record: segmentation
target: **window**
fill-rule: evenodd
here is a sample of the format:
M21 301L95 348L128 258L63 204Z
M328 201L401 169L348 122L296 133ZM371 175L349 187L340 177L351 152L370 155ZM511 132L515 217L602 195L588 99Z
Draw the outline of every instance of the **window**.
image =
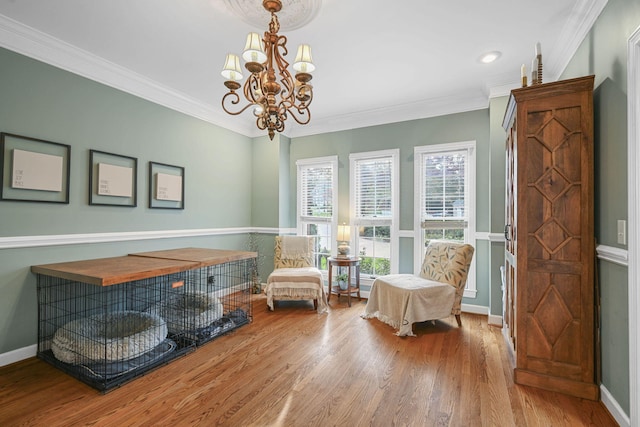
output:
M350 173L352 220L354 239L352 249L352 253L361 257L360 270L363 278L373 278L377 276L397 272L398 220L399 215L398 192L398 166L399 150L386 150L366 153L358 153L350 155Z
M298 207L297 211L298 233L302 235L317 236L314 257L316 265L320 270L328 270L327 259L331 254L334 245L337 220L337 156L319 158L305 159L297 161L297 187Z
M420 269L427 244L434 238L475 244L475 141L415 147L414 151L415 165L415 204L416 208L414 229L416 242L414 268L416 272ZM475 297L475 274L472 266L464 296Z

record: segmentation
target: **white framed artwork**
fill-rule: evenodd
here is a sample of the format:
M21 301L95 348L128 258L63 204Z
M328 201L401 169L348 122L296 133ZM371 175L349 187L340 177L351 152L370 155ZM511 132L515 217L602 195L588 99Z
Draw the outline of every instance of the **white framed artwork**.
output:
M184 209L185 203L185 174L184 167L154 162L149 162L149 207L155 209Z
M71 146L70 145L24 136L1 132L0 137L0 201L59 203L69 204Z

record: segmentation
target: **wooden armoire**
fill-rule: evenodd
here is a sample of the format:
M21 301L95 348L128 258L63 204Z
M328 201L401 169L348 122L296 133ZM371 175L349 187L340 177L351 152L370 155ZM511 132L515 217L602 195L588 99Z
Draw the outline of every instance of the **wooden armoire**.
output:
M513 353L514 382L593 400L599 399L599 389L596 383L596 319L594 211L593 96L593 76L579 78L515 89L511 93L503 123L507 132L506 151L506 188L504 334Z

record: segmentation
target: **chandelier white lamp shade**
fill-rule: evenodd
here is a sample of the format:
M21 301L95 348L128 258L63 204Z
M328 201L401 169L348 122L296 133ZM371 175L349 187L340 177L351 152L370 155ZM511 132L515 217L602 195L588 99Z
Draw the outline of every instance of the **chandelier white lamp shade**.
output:
M233 54L228 54L221 74L226 80L224 84L229 90L222 99L222 106L225 112L232 115L238 115L251 108L256 118L256 124L259 129L268 131L271 141L276 133L284 131L286 119L290 116L298 123L303 125L308 124L311 118L309 108L313 98L313 87L309 83L312 78L311 72L315 69L312 58L310 45L305 44L299 45L292 69L296 72L294 79L288 69L290 64L285 60L288 50L286 46L287 37L277 34L280 27L276 13L282 9L281 0L263 0L263 7L272 14L268 29L261 40L258 33L249 33L242 56L245 62L245 68L250 73L243 85L239 82L243 79L238 56ZM247 104L239 107L241 100L237 92L241 87Z

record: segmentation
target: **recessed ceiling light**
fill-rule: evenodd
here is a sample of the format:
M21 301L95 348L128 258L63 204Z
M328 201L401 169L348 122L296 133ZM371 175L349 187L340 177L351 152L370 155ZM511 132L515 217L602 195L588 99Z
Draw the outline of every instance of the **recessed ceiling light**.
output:
M479 59L481 62L486 64L491 63L498 59L501 55L501 52L497 51L494 51L483 54Z

